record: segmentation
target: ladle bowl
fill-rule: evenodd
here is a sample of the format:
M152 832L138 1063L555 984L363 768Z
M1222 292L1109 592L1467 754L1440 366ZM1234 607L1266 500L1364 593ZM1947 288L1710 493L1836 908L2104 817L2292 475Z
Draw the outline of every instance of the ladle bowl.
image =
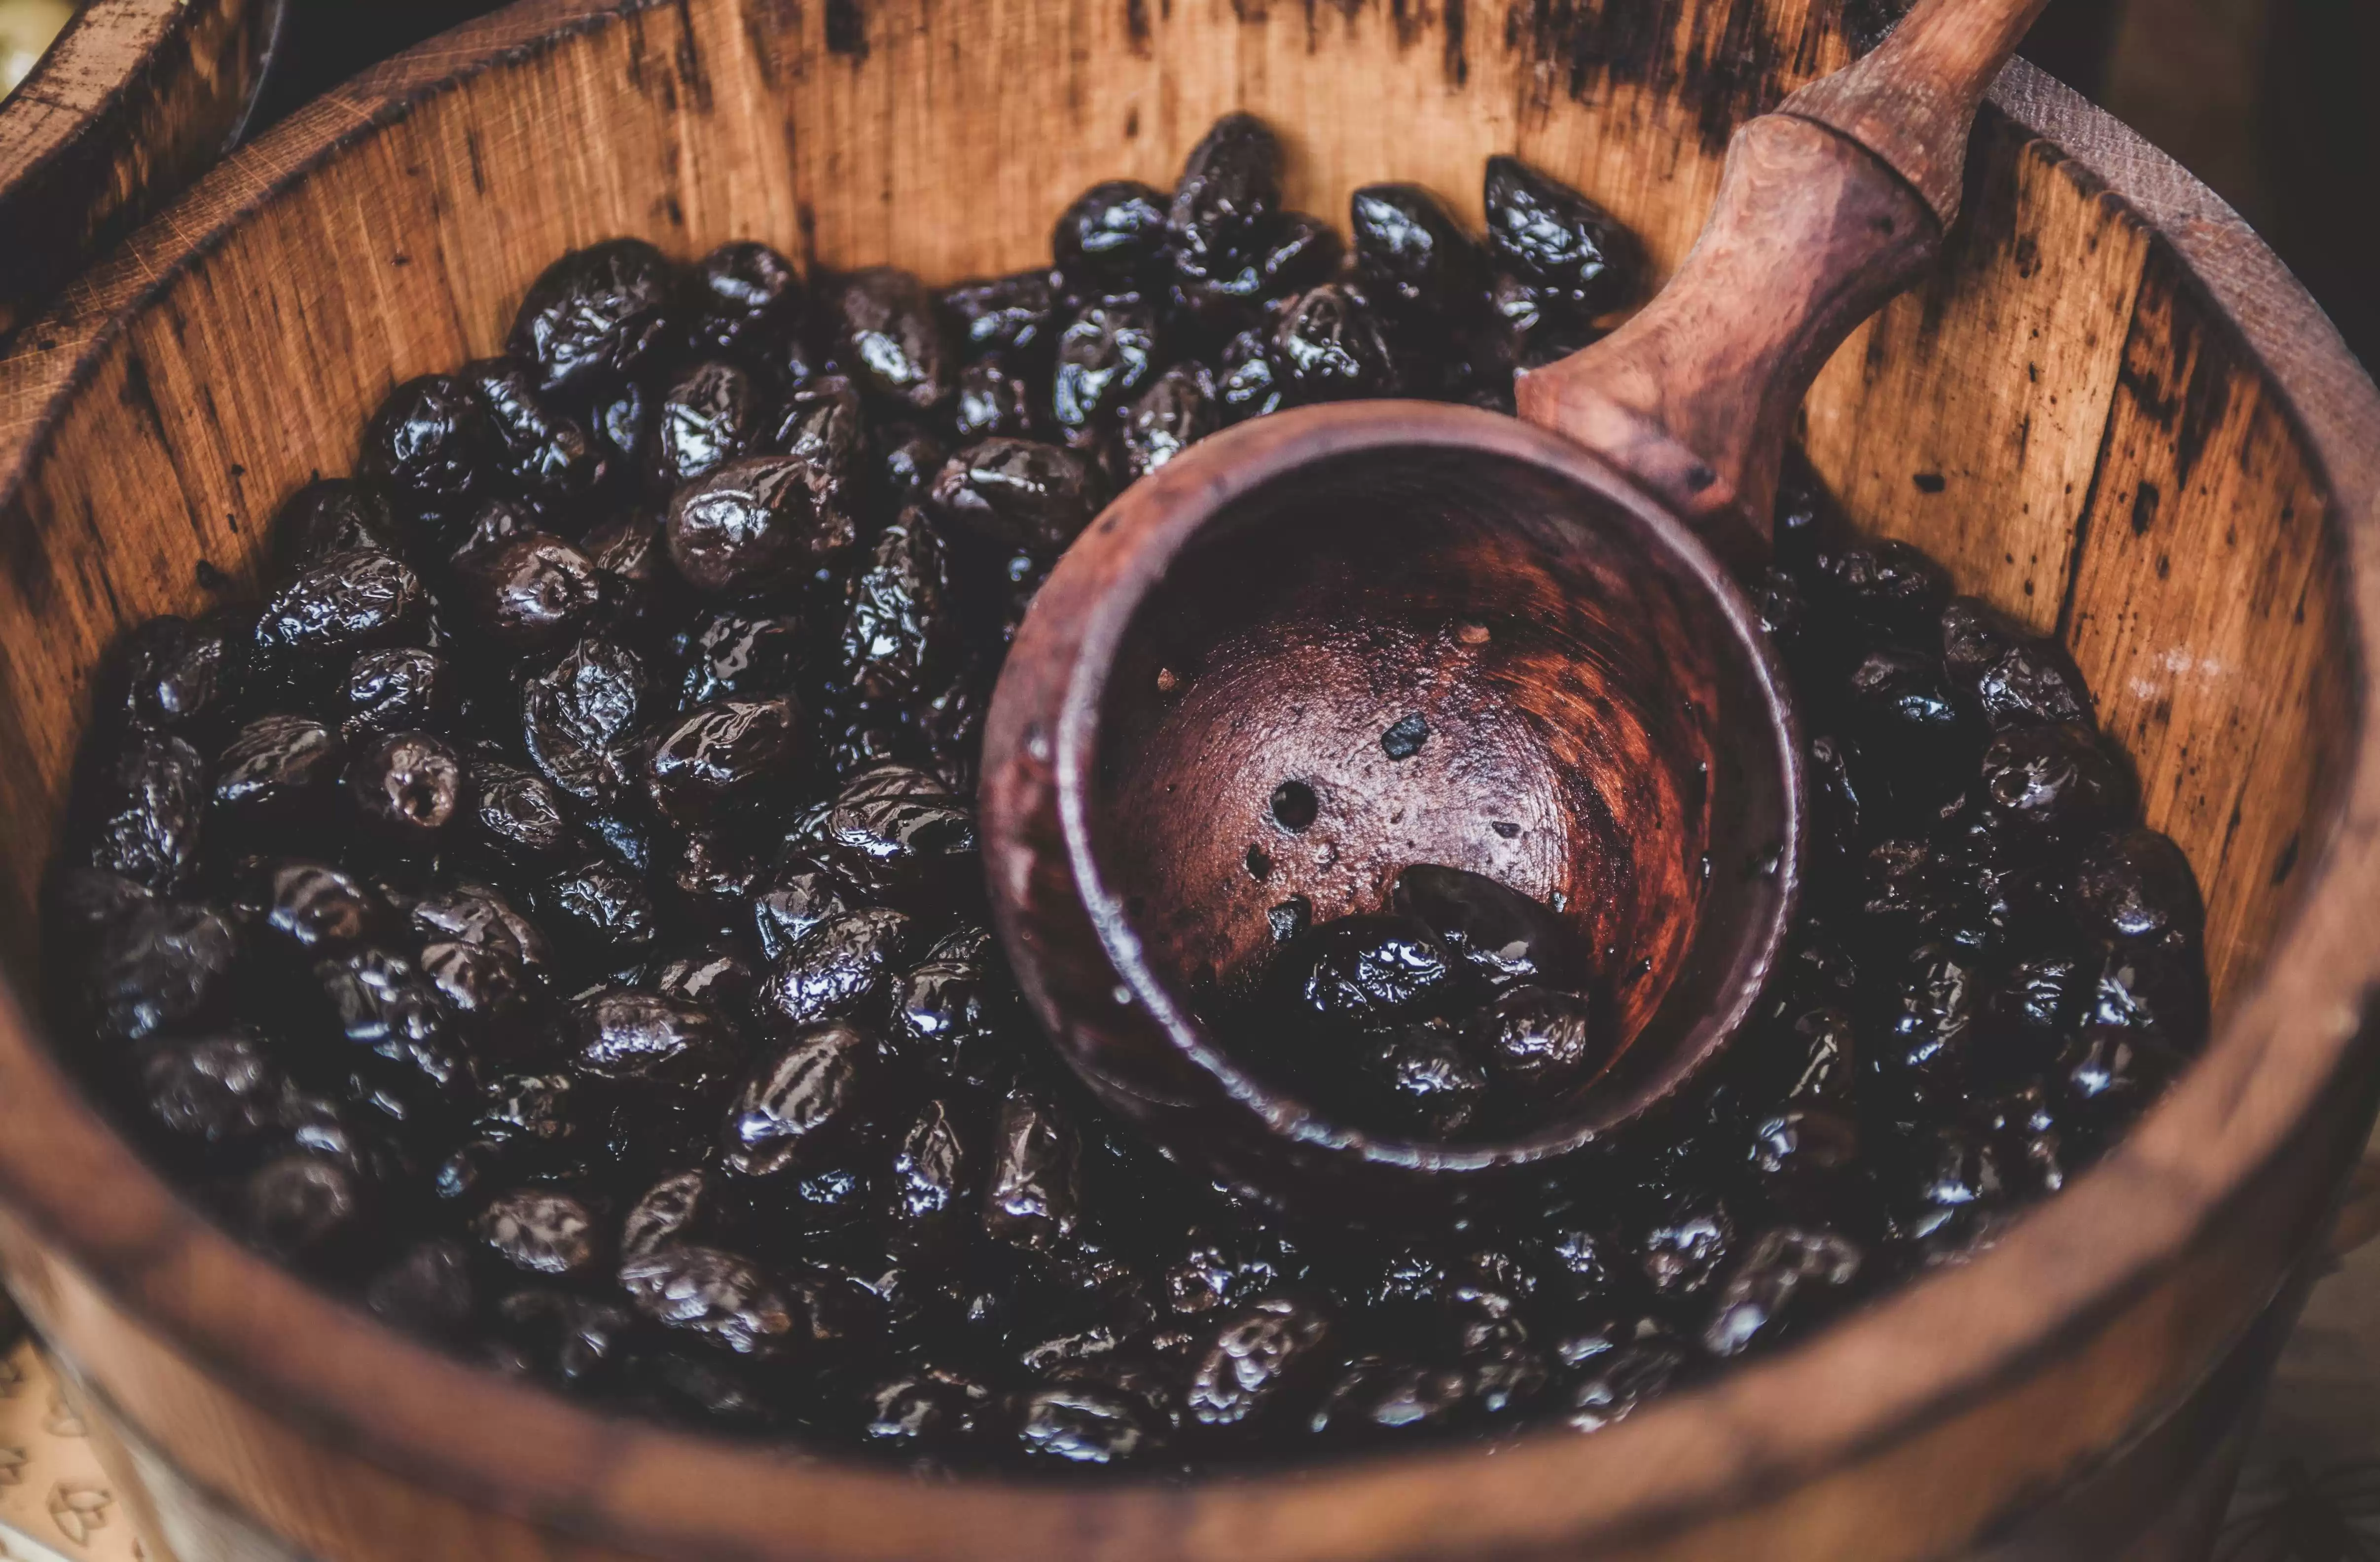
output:
M1769 971L1793 895L1800 763L1781 677L1744 594L1691 530L1589 450L1530 425L1472 409L1392 401L1307 408L1226 432L1133 487L1077 544L1044 590L1012 653L986 748L1008 760L986 773L987 852L1024 987L1062 1049L1106 1099L1170 1144L1194 1144L1227 1178L1359 1213L1415 1186L1459 1197L1482 1180L1577 1150L1669 1094L1732 1033ZM1381 1137L1321 1115L1212 1008L1268 961L1277 912L1320 920L1380 907L1398 871L1418 861L1479 872L1560 909L1589 950L1619 953L1601 982L1618 1043L1615 1060L1568 1100L1534 1104L1533 1126L1511 1138L1433 1142Z
M1828 354L1931 261L1957 212L1968 130L1982 94L2046 0L1921 0L1881 48L1737 131L1709 221L1662 295L1606 339L1518 380L1521 425L1486 414L1389 400L1294 410L1201 445L1123 495L1062 560L1019 631L987 723L982 820L994 908L1028 999L1078 1074L1175 1155L1299 1209L1383 1222L1425 1214L1499 1176L1580 1153L1674 1094L1742 1027L1783 939L1798 875L1799 751L1782 683L1730 567L1750 568L1766 551L1788 421ZM1318 918L1380 909L1408 863L1472 869L1552 906L1590 952L1617 1049L1600 1073L1496 1139L1413 1142L1335 1118L1287 1082L1258 1029L1217 1021L1214 1001L1263 969L1274 906Z

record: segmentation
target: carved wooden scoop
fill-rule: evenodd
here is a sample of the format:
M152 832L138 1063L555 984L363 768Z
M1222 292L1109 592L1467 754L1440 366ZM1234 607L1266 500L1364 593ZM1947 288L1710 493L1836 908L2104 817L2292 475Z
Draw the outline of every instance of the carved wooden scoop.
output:
M1786 426L1815 371L1852 329L1928 265L1958 208L1968 131L1981 95L2046 0L1921 0L1880 49L1736 133L1709 223L1663 293L1610 337L1518 381L1519 422L1471 409L1392 400L1288 410L1209 438L1126 492L1075 543L1040 592L1014 642L990 711L984 750L983 840L994 911L1025 993L1062 1054L1099 1094L1178 1157L1300 1209L1374 1218L1435 1206L1584 1149L1672 1093L1738 1031L1778 957L1796 891L1802 806L1800 745L1781 677L1730 568L1765 555ZM1621 1049L1598 1077L1509 1140L1446 1142L1392 1139L1328 1119L1199 1006L1267 963L1278 919L1378 910L1408 863L1477 871L1560 909L1602 960Z

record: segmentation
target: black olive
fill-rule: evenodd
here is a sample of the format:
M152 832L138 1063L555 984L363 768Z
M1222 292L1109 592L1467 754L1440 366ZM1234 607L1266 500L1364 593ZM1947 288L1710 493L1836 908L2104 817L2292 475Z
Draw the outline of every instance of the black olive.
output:
M1001 1069L1012 1061L1002 1038L992 981L982 959L935 955L910 971L896 989L892 1009L893 1043L902 1057L937 1076L980 1089L1001 1083Z
M2135 826L2107 835L2094 843L2074 868L2073 895L2076 911L2087 934L2105 938L2151 938L2173 930L2194 938L2203 929L2204 914L2196 880L2180 848L2162 833Z
M649 949L660 935L659 912L641 880L613 862L591 859L546 881L540 888L540 902L554 929L584 949L606 958L634 955Z
M273 665L287 668L330 657L344 658L364 649L420 643L430 601L419 577L400 560L385 553L364 550L327 555L303 572L269 600L256 628L257 645Z
M368 482L335 477L311 482L285 501L271 524L275 555L285 568L302 568L329 555L363 550L395 555L404 552L406 529L384 486Z
M570 253L548 268L531 284L506 341L509 352L538 366L544 390L585 394L601 382L628 375L672 336L674 279L669 262L653 245L621 238Z
M1408 916L1376 914L1347 917L1319 925L1283 947L1266 981L1277 1008L1330 1023L1362 1024L1424 1016L1453 996L1457 978L1454 957L1424 922Z
M1230 425L1278 410L1286 403L1286 380L1273 360L1270 331L1251 328L1233 336L1220 354L1217 386L1224 421Z
M1148 277L1162 258L1167 234L1168 195L1147 185L1128 180L1113 180L1093 185L1062 213L1052 232L1052 255L1070 286L1080 287L1095 284L1125 284Z
M1076 445L1088 444L1106 432L1151 379L1159 367L1160 323L1155 306L1137 298L1087 302L1058 336L1050 392L1050 418L1055 431Z
M601 484L607 473L607 458L602 446L579 421L547 406L540 390L536 372L516 360L497 358L468 365L460 376L477 394L484 409L491 459L509 487L540 506L554 512L585 500Z
M655 736L645 761L646 793L658 812L680 825L696 824L732 809L746 815L795 768L805 753L800 713L789 695L769 700L732 700L698 707Z
M1300 1391L1307 1385L1319 1386L1318 1375L1328 1370L1334 1336L1331 1320L1318 1309L1296 1298L1274 1296L1223 1322L1207 1345L1193 1375L1186 1401L1191 1418L1205 1427L1232 1427L1295 1410Z
M1492 1007L1479 1012L1465 1029L1466 1049L1499 1083L1549 1098L1591 1077L1611 1055L1613 1037L1587 1001L1574 994L1522 986L1504 994Z
M924 503L948 456L948 447L934 434L911 423L892 423L876 430L875 441L879 455L879 481L885 505L895 510Z
M667 387L658 401L649 458L649 483L656 494L669 494L686 482L704 476L751 449L761 433L759 395L745 371L730 363L708 361L696 364Z
M732 460L678 491L668 506L667 535L671 558L688 584L716 594L745 595L783 588L816 569L838 562L856 543L856 525L844 508L832 478L812 462L796 457L761 456Z
M473 555L459 572L465 604L479 629L503 645L522 649L546 648L571 640L585 627L600 604L600 586L595 565L581 550L556 535L527 531Z
M889 267L872 267L838 279L825 289L821 308L832 330L838 362L869 394L924 412L946 401L952 393L957 356L945 335L934 300L913 274Z
M1103 507L1109 495L1097 465L1076 453L1056 445L1018 438L993 438L967 446L951 457L935 482L931 500L937 513L967 531L998 544L1054 559Z
M215 1147L261 1139L281 1128L286 1080L261 1038L251 1031L237 1030L191 1039L156 1043L141 1051L139 1068L142 1102L152 1116L170 1132Z
M1482 291L1488 269L1481 247L1430 192L1416 185L1388 183L1360 187L1351 196L1351 222L1356 271L1366 286L1367 297L1390 311L1440 308L1444 301Z
M677 707L682 710L731 698L759 699L786 693L794 685L805 641L798 618L782 614L757 614L725 608L699 619L689 636Z
M252 1240L268 1251L294 1259L307 1258L333 1249L351 1234L363 1214L361 1196L349 1174L336 1164L300 1153L284 1156L252 1172L239 1190L238 1206L241 1222Z
M1657 1295L1669 1298L1694 1296L1706 1289L1734 1251L1737 1229L1731 1211L1716 1194L1696 1190L1683 1190L1661 1196L1651 1217L1639 1229L1636 1244L1640 1270Z
M1292 400L1313 402L1392 395L1400 388L1386 336L1368 306L1349 288L1327 283L1295 297L1285 305L1272 329L1269 355Z
M966 1447L980 1438L995 1407L991 1390L981 1383L952 1372L929 1367L877 1384L863 1396L861 1438L873 1446L898 1450L945 1452Z
M879 535L868 566L858 574L838 646L844 685L864 700L901 704L944 684L960 653L960 628L953 613L951 568L939 533L921 509L906 509Z
M1366 1031L1358 1042L1354 1064L1382 1104L1381 1116L1390 1129L1439 1139L1456 1137L1473 1127L1486 1103L1489 1082L1481 1066L1451 1024L1437 1019L1379 1026ZM1307 1074L1322 1074L1329 1065L1306 1064ZM1330 1081L1319 1078L1313 1081L1318 1091L1330 1091Z
M333 778L339 774L344 752L339 738L323 724L303 715L273 714L260 716L241 728L217 757L214 775L214 805L227 817L247 827L296 819L322 800Z
M417 648L361 652L351 663L339 696L343 737L352 742L378 733L407 729L446 732L459 714L463 702L460 675L453 664L438 652Z
M347 792L362 820L393 839L425 842L465 816L468 801L468 777L460 753L444 740L425 732L400 732L379 738L359 750L346 767Z
M572 835L560 793L542 777L482 757L473 763L474 819L484 837L504 855L526 860L551 860L567 851Z
M1281 148L1273 133L1253 116L1236 112L1219 119L1190 154L1173 194L1167 219L1167 238L1177 275L1193 280L1225 274L1252 256L1261 224L1278 208L1281 193Z
M358 464L358 473L435 502L460 500L487 487L498 470L494 457L496 436L486 406L468 381L457 375L431 374L405 382L389 394L367 429Z
M850 1329L844 1318L859 1307L846 1282L822 1278L803 1283L772 1278L752 1261L722 1249L673 1245L625 1262L618 1277L634 1308L654 1323L687 1333L713 1346L742 1356L773 1358L841 1339Z
M589 1077L612 1083L675 1092L711 1092L722 1088L740 1061L740 1052L730 1032L706 1007L650 993L607 987L573 1004L565 1023L574 1068Z
M713 1176L700 1167L670 1174L652 1185L631 1208L623 1225L618 1249L625 1259L635 1259L690 1239L702 1230L706 1214L716 1198Z
M1019 1088L1002 1101L994 1131L983 1207L984 1226L992 1237L1027 1251L1044 1253L1071 1245L1082 1229L1085 1193L1080 1137L1073 1124L1061 1116L1054 1103L1038 1092Z
M455 1101L468 1097L474 1086L475 1068L455 1035L453 1017L441 995L412 962L382 947L365 946L318 959L313 972L333 1008L346 1041L394 1066L406 1085L427 1088L442 1100Z
M526 1273L559 1278L591 1276L606 1255L599 1221L583 1202L559 1190L531 1188L506 1192L491 1201L473 1222L473 1232L494 1256Z
M1307 1431L1316 1437L1338 1443L1362 1443L1390 1435L1412 1435L1455 1426L1468 1409L1468 1384L1461 1372L1366 1355L1354 1360L1339 1374L1307 1421Z
M1576 190L1507 156L1497 155L1488 161L1483 197L1490 246L1502 262L1585 313L1600 314L1633 302L1641 289L1643 260L1633 235L1599 206Z
M523 739L530 755L545 776L565 792L586 802L602 804L616 799L630 784L634 763L630 750L642 715L647 686L644 664L633 651L601 636L580 640L549 669L527 678L522 685Z
M720 1013L735 1014L747 1012L758 989L759 976L752 964L738 948L720 943L665 962L653 975L653 990L662 995L680 1002L707 1006Z
M902 1136L892 1162L885 1217L886 1243L896 1253L915 1263L943 1263L960 1254L976 1215L972 1202L978 1172L977 1151L964 1133L949 1101L930 1100Z
M1622 1346L1592 1359L1572 1390L1566 1423L1576 1431L1592 1432L1620 1422L1645 1401L1665 1392L1688 1363L1684 1351L1674 1344L1656 1341Z
M130 637L124 651L124 714L134 726L192 732L215 727L239 699L247 648L253 639L220 617L195 624L178 617L162 616L144 623Z
M869 430L859 390L844 375L827 375L792 390L776 412L773 432L762 442L766 449L800 459L818 470L820 492L843 495L868 444Z
M1136 481L1160 468L1221 426L1221 404L1212 373L1202 364L1193 361L1175 364L1159 375L1125 411L1119 444L1124 482Z
M686 345L698 357L721 352L757 365L766 360L771 348L799 330L804 302L802 281L790 261L766 244L748 240L722 244L698 262L687 276L684 308Z
M2132 806L2133 795L2129 776L2101 745L2096 733L2076 723L2010 728L1996 738L1983 758L1984 791L1996 815L2030 833L2065 835L2090 831L2112 824Z
M376 1315L402 1330L431 1339L452 1337L462 1331L473 1316L476 1300L468 1254L458 1243L447 1239L433 1239L416 1243L371 1279L366 1289L367 1303Z
M1478 977L1498 989L1523 984L1568 985L1583 978L1574 939L1552 912L1536 901L1482 875L1437 865L1416 864L1401 871L1391 887L1391 909L1422 922Z
M131 737L106 773L89 852L90 862L162 895L173 895L188 887L196 878L208 792L207 766L198 753L182 738L140 732Z
M329 864L317 861L285 860L257 864L255 889L264 925L302 951L327 952L360 943L386 925L389 914L382 898L358 880Z
M971 359L992 353L1026 354L1047 347L1058 301L1049 271L1036 269L953 287L942 295L941 306L963 352Z
M975 886L977 840L973 813L933 776L904 764L880 764L853 778L810 828L806 841L818 862L862 891L926 914L968 899Z
M829 918L809 930L774 961L759 1000L763 1018L778 1028L801 1027L827 1018L878 1013L888 997L898 964L913 944L911 920L895 910L873 908Z
M954 435L964 443L996 435L1028 437L1035 432L1035 388L1027 377L1012 370L1003 360L992 356L969 363L959 372L952 424Z
M1819 560L1823 602L1845 609L1854 619L1876 631L1921 645L1935 636L1948 592L1947 576L1938 565L1916 549L1894 539L1865 546L1847 547L1824 555Z
M624 1355L636 1324L628 1309L607 1300L537 1287L518 1290L499 1299L494 1311L529 1356L531 1369L546 1378L585 1388L608 1376Z
M1257 322L1267 305L1329 280L1340 265L1344 250L1337 231L1320 219L1301 213L1281 213L1260 224L1248 258L1207 275L1176 275L1170 293L1177 311L1213 336L1221 336Z
M727 1110L723 1127L722 1163L730 1172L747 1178L809 1175L834 1167L838 1156L854 1146L882 1105L888 1084L886 1058L876 1038L846 1023L823 1023L802 1026L759 1056Z
M856 909L856 902L844 885L810 863L796 860L782 865L762 886L753 904L755 930L765 957L773 961L819 924Z

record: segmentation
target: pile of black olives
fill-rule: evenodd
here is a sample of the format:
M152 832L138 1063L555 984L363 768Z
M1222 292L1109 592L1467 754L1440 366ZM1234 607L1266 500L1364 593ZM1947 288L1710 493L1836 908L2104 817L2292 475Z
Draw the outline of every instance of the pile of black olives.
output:
M985 925L971 799L982 709L1008 636L1054 558L1111 494L1218 427L1305 401L1394 392L1510 408L1512 371L1575 348L1643 282L1630 236L1585 198L1506 158L1489 164L1484 244L1409 185L1357 191L1350 252L1328 223L1281 208L1278 144L1259 123L1233 116L1200 142L1174 191L1103 183L1059 218L1053 266L936 292L891 268L806 277L764 244L732 243L686 268L630 238L565 256L529 289L503 356L397 385L366 429L353 475L304 488L278 516L269 597L134 631L103 692L48 909L58 1022L91 1080L168 1172L248 1239L407 1330L501 1371L663 1418L944 1466L1197 1468L1546 1422L1592 1429L1728 1360L1793 1336L1916 1267L1959 1255L2095 1153L2198 1044L2206 1010L2196 887L2171 843L2131 824L2135 799L2064 656L1948 590L1924 555L1842 534L1806 494L1790 500L1763 605L1811 721L1818 843L1789 969L1709 1091L1590 1168L1432 1237L1297 1228L1162 1160L1086 1100L1025 1017Z

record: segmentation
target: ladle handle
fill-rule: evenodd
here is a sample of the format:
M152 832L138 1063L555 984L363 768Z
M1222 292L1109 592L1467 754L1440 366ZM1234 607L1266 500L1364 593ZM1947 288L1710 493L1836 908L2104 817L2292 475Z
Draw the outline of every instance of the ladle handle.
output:
M1852 329L1925 271L1958 211L1969 131L1982 96L2047 0L1920 0L1885 42L1864 58L1790 95L1778 110L1742 126L1731 142L1715 205L1701 235L1662 293L1613 334L1567 359L1523 375L1516 385L1521 416L1595 448L1703 531L1724 555L1765 558L1771 537L1775 485L1787 429L1815 374Z

